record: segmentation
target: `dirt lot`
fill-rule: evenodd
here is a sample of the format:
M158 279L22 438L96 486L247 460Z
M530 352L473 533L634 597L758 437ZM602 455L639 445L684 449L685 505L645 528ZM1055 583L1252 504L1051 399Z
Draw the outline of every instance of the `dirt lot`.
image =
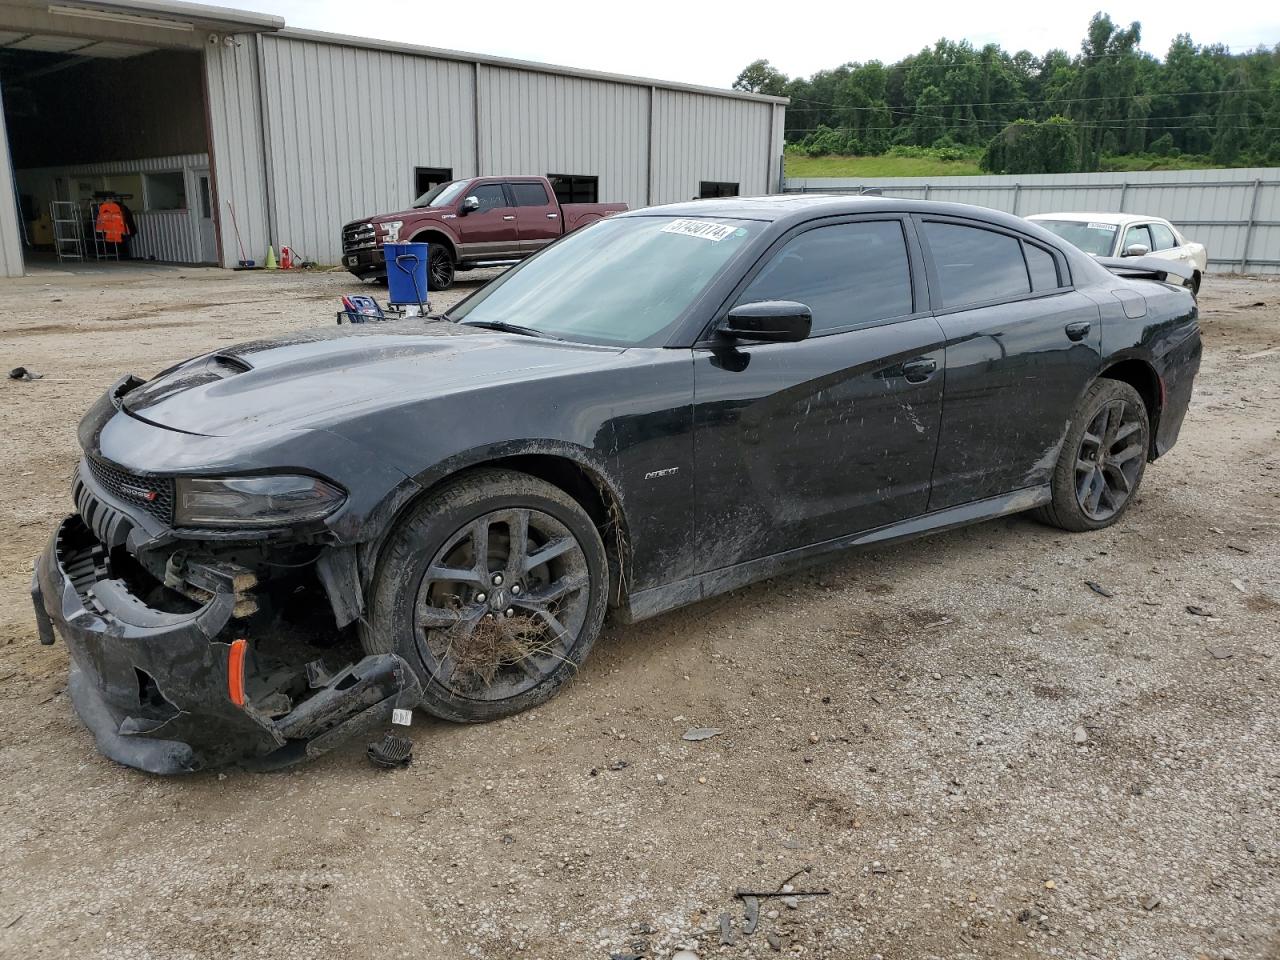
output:
M1116 529L1068 536L1019 517L846 559L629 628L610 627L577 683L538 712L476 729L416 721L416 763L400 773L372 769L359 743L284 774L212 773L162 781L100 759L65 695L66 650L37 645L27 593L32 558L67 507L78 416L123 371L150 376L173 361L226 341L328 321L350 278L124 268L79 277L49 271L0 286L2 366L28 365L45 379L3 383L0 558L0 954L13 957L598 958L629 951L663 958L683 943L705 957L772 956L768 933L788 955L896 960L937 957L1280 958L1280 283L1210 279L1203 294L1206 358L1180 445L1148 471L1140 503ZM720 947L719 914L742 915L735 888L771 889L806 866L796 886L830 895L765 903L758 933ZM720 726L721 736L693 744L680 738L689 726Z

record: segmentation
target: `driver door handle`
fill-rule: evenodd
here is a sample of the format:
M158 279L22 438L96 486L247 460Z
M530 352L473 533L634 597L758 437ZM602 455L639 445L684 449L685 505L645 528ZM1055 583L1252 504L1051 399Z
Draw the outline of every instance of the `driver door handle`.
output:
M501 218L505 221L514 221L517 217L514 215L505 215Z
M904 363L902 369L906 380L913 383L919 383L927 381L937 369L937 361L932 358L918 358Z
M1065 329L1068 339L1074 342L1078 342L1084 339L1090 331L1092 324L1088 321L1080 321L1067 324Z

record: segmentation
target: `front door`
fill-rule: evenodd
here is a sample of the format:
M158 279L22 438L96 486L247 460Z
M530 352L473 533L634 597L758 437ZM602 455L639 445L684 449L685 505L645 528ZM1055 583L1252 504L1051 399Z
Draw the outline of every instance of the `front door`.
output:
M213 203L210 172L207 168L197 168L192 171L196 184L196 195L195 211L199 261L203 263L218 263L218 255L215 223L213 213Z
M930 281L937 317L946 335L946 383L941 432L929 507L931 511L1049 483L1075 403L1100 370L1100 326L1098 306L1086 296L1071 289L1067 263L1051 250L1018 235L959 220L920 219L920 235L929 253Z
M928 311L922 269L913 270L909 250L917 249L910 225L897 218L861 219L803 228L777 245L733 301L790 300L807 304L814 315L811 337L796 343L727 343L695 347L695 441L697 524L705 569L713 569L864 531L925 512L941 414L944 355L942 330Z
M479 208L465 213L460 210L455 225L461 237L462 244L459 252L462 259L471 260L501 259L515 255L517 250L516 212L505 187L500 181L474 185L463 198L475 197L479 202Z

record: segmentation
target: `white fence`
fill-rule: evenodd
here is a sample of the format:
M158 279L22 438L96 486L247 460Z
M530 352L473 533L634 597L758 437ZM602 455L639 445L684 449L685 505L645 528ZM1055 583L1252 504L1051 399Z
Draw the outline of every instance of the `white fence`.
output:
M1023 216L1058 211L1092 211L1129 212L1163 217L1174 223L1189 238L1206 244L1211 270L1219 273L1280 274L1280 167L1147 172L917 178L857 178L785 179L785 192L857 193L874 189L886 196L953 201L990 207Z

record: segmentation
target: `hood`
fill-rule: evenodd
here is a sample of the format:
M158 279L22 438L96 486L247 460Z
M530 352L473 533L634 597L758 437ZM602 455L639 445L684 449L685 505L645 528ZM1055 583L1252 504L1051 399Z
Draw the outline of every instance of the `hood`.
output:
M390 213L379 213L356 219L353 223L362 223L366 222L376 224L392 220L406 220L428 216L437 216L443 213L452 212L450 207L431 206L427 207L413 207Z
M553 341L462 326L446 321L407 320L332 327L242 344L192 359L166 371L124 396L121 408L132 417L168 429L204 436L222 436L274 429L315 429L380 408L390 408L452 393L477 390L511 381L559 376L609 364L623 352L619 349Z

